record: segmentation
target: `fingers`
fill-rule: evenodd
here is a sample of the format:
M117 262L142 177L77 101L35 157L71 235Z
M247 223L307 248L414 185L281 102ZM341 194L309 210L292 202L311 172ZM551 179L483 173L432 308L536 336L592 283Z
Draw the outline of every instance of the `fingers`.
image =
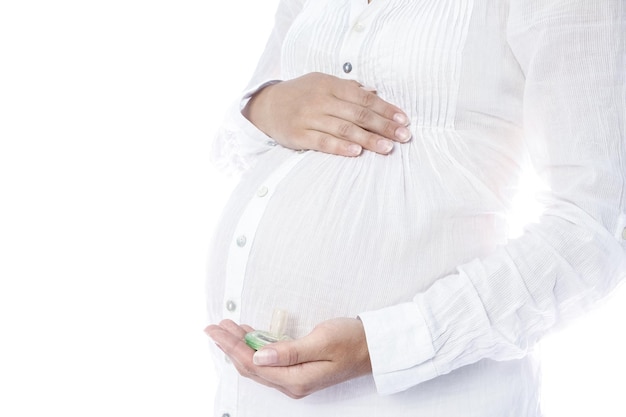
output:
M246 332L247 333L254 331L254 327L253 329L251 326L244 324L241 325L241 326Z
M343 101L349 102L371 110L383 117L387 119L392 120L400 125L408 126L409 120L404 111L379 97L374 89L369 87L364 87L355 82L343 82L335 88L337 98Z
M340 139L332 134L317 130L307 130L299 136L294 138L290 141L282 145L294 149L303 149L319 151L324 153L344 156L349 157L355 157L360 155L364 148L359 144L349 140Z
M339 82L335 89L336 93L335 96L340 100L354 105L358 108L362 108L367 109L384 119L393 122L394 127L393 131L389 131L390 135L387 135L382 132L378 132L391 139L395 136L395 130L399 127L405 127L409 124L409 120L406 114L401 109L379 97L373 89L361 86L355 82L345 82L342 80L338 80ZM399 141L407 141L402 139L398 138Z
M405 143L410 140L411 134L406 125L381 115L372 109L347 102L349 103L336 103L332 113L338 118L348 121L352 121L356 125L370 132L392 140ZM375 97L372 93L367 93Z
M245 335L247 332L243 327L243 326L238 325L234 322L231 320L226 319L220 322L220 326L230 333L235 337L240 338L238 339L243 339Z
M308 149L345 156L359 156L365 149L381 154L391 153L395 142L407 142L412 135L407 127L409 120L406 114L396 106L380 98L373 89L365 87L353 80L347 80L321 73L310 73L294 79L271 85L256 93L244 108L243 113L251 122L282 146L292 149Z
M235 323L229 320L224 320L218 325L210 325L205 329L205 333L209 335L220 348L230 355L230 352L246 353L246 348L251 350L245 343L244 338L246 331ZM250 357L252 353L250 352Z
M283 341L271 344L255 353L245 342L245 334L255 329L246 325L238 325L234 322L230 320L224 320L218 325L210 325L204 330L216 343L221 349L234 358L243 359L254 358L251 362L257 365L267 365L286 366L298 364L321 359L320 354L324 347L324 342L320 338L310 337L305 337L297 340L287 341Z
M312 149L328 153L334 153L349 156L356 156L360 154L363 148L381 154L387 154L391 152L394 146L394 142L378 134L363 128L343 118L327 116L322 119L319 119L312 124L312 130L310 135L315 137L306 139ZM355 145L351 149L350 145Z
M243 340L245 333L253 329L248 326L240 326L229 320L224 320L218 325L208 326L205 330L228 356L237 370L242 376L278 390L293 398L301 398L321 389L372 372L362 323L358 319L348 318L338 318L325 321L314 328L310 334L300 339L289 341L282 341L267 346L255 353Z
M244 325L240 326L229 320L224 320L218 325L210 325L204 331L213 339L216 344L228 357L235 368L241 376L251 379L260 384L276 389L293 398L301 398L313 392L313 385L299 381L303 380L302 376L298 374L300 367L292 368L265 368L256 366L253 361L254 350L245 344L242 337L249 331L254 330L249 326Z
M211 325L206 328L205 332L228 357L233 365L242 376L252 379L259 383L277 388L277 387L257 375L252 359L254 352L244 341L245 333L253 329L248 326L239 326L230 320L224 320L218 325Z
M387 154L391 152L394 146L394 142L408 142L411 138L411 133L407 126L408 118L400 109L378 97L374 92L358 87L358 83L337 79L334 86L335 100L324 101L317 112L323 112L325 117L308 117L309 123L309 128L318 134L304 139L305 145L308 144L308 149L348 156L357 156L365 149L381 154Z
M271 344L261 349L254 354L253 361L255 365L266 366L288 366L323 360L322 353L324 349L324 345L317 339L309 337L305 337L291 341L283 341Z

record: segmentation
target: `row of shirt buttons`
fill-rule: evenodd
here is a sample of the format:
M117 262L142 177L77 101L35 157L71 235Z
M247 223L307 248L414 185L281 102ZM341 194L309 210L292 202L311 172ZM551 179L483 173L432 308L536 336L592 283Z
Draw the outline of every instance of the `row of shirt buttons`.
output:
M246 247L247 242L248 244L246 235L241 235L236 238L236 245L240 248ZM262 198L266 196L269 192L269 188L266 186L262 186L257 189L256 196L258 198ZM233 300L227 300L225 306L229 312L233 312L237 310L237 303ZM228 356L224 354L224 361L227 365L232 363ZM230 413L223 413L221 417L231 417Z
M241 235L236 238L236 245L241 248L245 247L247 243L247 239L246 235ZM262 186L257 190L256 195L258 198L262 198L266 196L269 192L269 188L266 186ZM237 308L237 303L233 300L227 300L225 305L226 309L230 312L234 312Z
M242 214L230 243L227 263L225 295L223 301L222 316L239 322L242 304L241 299L245 277L245 272L252 244L256 236L256 230L273 193L277 186L304 157L304 151L296 153L279 165L274 171L256 190ZM237 413L237 389L224 391L219 399L221 411L216 416L227 417L234 417ZM226 369L222 376L222 383L227 387L236 386L238 377L230 359L224 354L223 359ZM268 140L266 146L276 146L274 141Z

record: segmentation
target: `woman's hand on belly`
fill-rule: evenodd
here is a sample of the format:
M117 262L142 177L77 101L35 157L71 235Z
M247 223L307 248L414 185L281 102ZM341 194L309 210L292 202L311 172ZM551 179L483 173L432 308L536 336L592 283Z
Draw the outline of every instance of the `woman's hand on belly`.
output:
M352 80L346 80L322 73L310 73L300 77L268 86L255 94L243 110L243 115L261 130L284 147L297 150L308 149L346 156L358 156L364 148L382 154L387 154L393 149L393 141L404 142L409 141L411 134L407 128L408 118L402 110L378 97L375 92Z
M351 379L371 373L371 365L363 326L360 320L349 318L338 318L326 321L316 326L310 334L300 339L289 341L283 341L268 345L256 352L245 343L244 336L253 329L248 326L240 326L230 320L224 320L218 325L210 325L204 330L228 356L241 375L264 385L272 387L293 398L301 398L325 388Z

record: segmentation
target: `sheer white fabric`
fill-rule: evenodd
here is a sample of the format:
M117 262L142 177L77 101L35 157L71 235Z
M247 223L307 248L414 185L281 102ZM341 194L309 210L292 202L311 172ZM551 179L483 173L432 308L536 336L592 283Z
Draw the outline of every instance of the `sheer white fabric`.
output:
M539 371L531 351L538 340L547 332L579 314L608 293L626 274L626 107L625 66L626 6L622 0L373 0L285 0L280 3L275 28L247 93L252 93L262 84L318 71L354 80L375 88L381 97L407 111L413 139L385 157L369 152L353 159L314 152L298 153L278 146L240 115L241 102L234 106L216 140L214 156L219 163L245 171L226 209L215 239L210 261L209 312L214 323L226 316L262 329L268 326L273 308L286 308L291 314L287 332L296 338L306 335L319 321L340 316L360 317L364 321L374 374L336 386L297 401L243 378L216 352L222 379L216 403L216 415L245 416L285 415L434 416L539 416ZM538 222L527 226L522 237L508 241L506 218L520 173L529 161L550 188L540 198L546 209ZM346 61L353 65L350 74L341 69Z

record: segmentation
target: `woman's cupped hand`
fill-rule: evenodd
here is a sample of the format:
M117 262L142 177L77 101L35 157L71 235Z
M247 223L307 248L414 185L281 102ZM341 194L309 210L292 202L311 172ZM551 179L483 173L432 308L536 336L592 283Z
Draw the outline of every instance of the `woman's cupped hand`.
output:
M281 341L265 346L256 352L244 342L245 334L254 330L250 326L239 325L230 320L224 320L217 325L209 325L205 331L228 357L241 375L262 384L276 389L293 398L301 398L327 387L371 373L371 365L363 325L359 319L347 318L336 318L319 323L308 336L295 340Z

